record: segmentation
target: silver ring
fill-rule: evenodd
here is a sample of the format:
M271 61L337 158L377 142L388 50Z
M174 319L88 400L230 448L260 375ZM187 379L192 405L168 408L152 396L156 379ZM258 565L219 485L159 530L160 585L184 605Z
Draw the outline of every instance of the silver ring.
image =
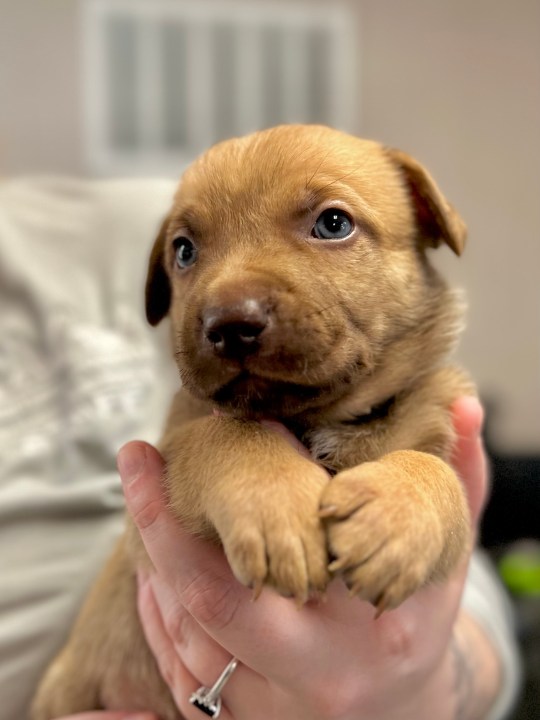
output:
M190 696L189 702L203 713L212 718L218 718L221 711L222 703L220 693L237 666L238 660L234 657L225 668L211 688L203 686Z

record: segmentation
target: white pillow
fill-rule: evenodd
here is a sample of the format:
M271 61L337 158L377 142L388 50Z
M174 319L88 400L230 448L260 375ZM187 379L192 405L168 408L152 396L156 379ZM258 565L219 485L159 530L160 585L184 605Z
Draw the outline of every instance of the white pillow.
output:
M166 327L157 331L148 327L144 315L144 284L148 254L160 223L169 207L176 184L167 180L86 181L61 178L21 178L0 183L0 511L0 692L3 720L24 720L35 684L47 661L63 642L83 595L109 552L122 526L123 500L115 467L115 454L122 443L136 437L155 442L177 381L175 369L167 351Z

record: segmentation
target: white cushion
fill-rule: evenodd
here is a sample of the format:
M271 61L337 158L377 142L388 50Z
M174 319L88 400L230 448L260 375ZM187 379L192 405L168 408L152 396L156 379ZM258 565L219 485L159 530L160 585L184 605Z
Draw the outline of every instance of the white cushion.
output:
M177 380L173 364L169 358L166 328L151 329L144 318L144 284L148 254L160 223L170 204L176 183L166 180L85 181L62 178L23 178L0 182L0 548L0 692L3 720L24 720L34 687L46 662L61 645L87 587L102 564L122 526L123 499L115 467L115 455L122 443L136 437L155 442Z

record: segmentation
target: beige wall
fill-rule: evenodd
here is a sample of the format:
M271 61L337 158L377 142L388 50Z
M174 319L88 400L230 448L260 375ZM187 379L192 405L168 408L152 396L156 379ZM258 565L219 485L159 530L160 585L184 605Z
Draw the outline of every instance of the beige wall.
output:
M468 328L459 355L476 378L485 397L497 404L492 430L499 445L507 450L540 450L540 139L540 2L536 0L377 0L350 0L358 15L359 66L356 70L360 102L356 131L410 151L426 164L469 224L470 242L464 257L455 261L448 250L439 251L438 263L453 280L467 288L470 301ZM0 164L4 173L51 172L83 175L77 3L72 0L0 0Z
M77 0L0 0L0 173L37 171L78 174L82 173L81 122L79 76L80 63L78 33Z
M498 443L510 449L540 448L540 3L535 0L517 0L512 3L496 0L410 0L400 3L387 0L373 0L362 4L364 59L362 77L363 110L361 123L363 132L407 149L426 163L469 225L469 244L463 258L455 262L448 251L440 251L440 264L451 277L467 289L469 298L468 328L459 356L475 376L484 395L495 403L493 422Z

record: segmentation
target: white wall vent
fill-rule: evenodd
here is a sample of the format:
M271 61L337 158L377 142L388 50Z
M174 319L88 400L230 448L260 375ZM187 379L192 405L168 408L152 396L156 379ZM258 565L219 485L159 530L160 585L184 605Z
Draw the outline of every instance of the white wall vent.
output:
M83 79L87 158L90 171L99 174L178 174L198 153L218 140L284 122L319 122L347 129L355 126L357 58L354 51L354 20L346 6L336 2L322 5L244 0L82 0L83 60Z

